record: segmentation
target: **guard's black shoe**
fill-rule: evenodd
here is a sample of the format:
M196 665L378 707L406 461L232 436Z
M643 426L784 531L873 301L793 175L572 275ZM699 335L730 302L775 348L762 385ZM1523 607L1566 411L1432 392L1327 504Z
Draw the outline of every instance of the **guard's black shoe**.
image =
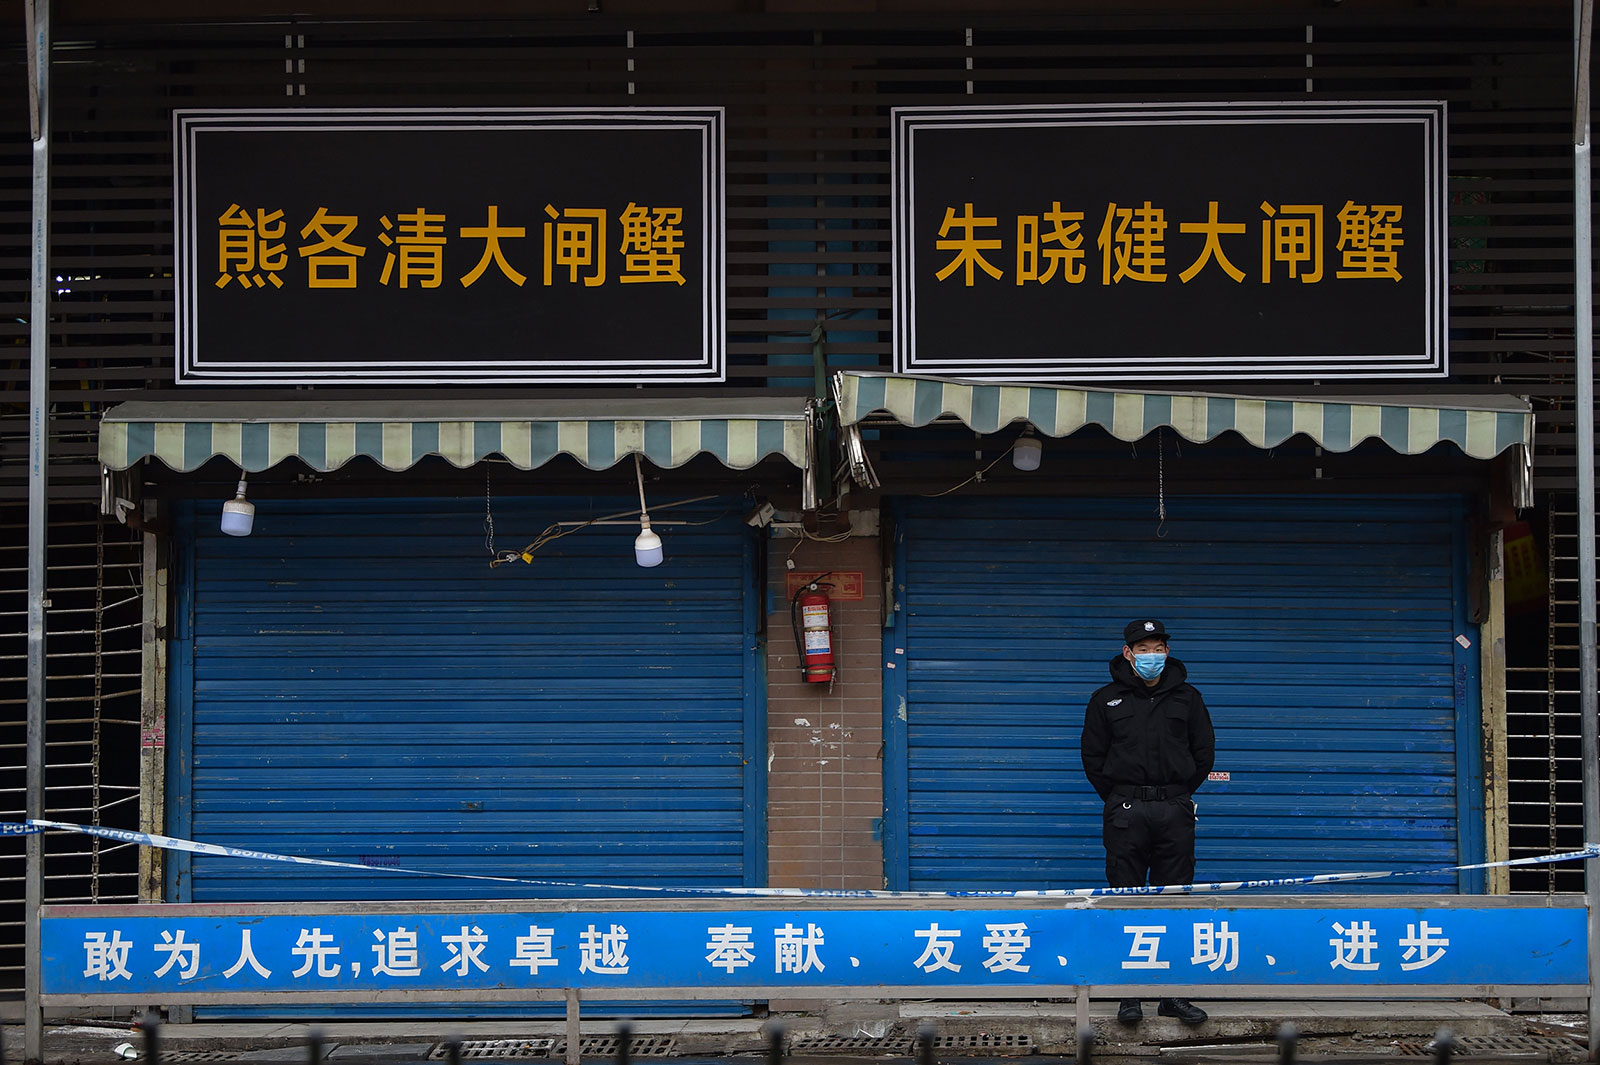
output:
M1185 1024L1191 1026L1198 1025L1207 1020L1208 1014L1202 1009L1196 1006L1187 1000L1170 998L1161 1000L1158 1007L1159 1016L1175 1017Z
M1140 1001L1135 999L1126 999L1121 1001L1117 1014L1117 1019L1119 1023L1127 1025L1134 1025L1139 1023L1143 1017L1142 1007Z

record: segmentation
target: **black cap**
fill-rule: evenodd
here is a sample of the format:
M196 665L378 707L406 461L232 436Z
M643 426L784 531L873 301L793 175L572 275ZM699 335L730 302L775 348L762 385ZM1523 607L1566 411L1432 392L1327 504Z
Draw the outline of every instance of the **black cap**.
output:
M1130 646L1141 640L1156 638L1166 642L1169 638L1162 622L1152 619L1139 619L1129 623L1124 629L1124 638L1125 644Z

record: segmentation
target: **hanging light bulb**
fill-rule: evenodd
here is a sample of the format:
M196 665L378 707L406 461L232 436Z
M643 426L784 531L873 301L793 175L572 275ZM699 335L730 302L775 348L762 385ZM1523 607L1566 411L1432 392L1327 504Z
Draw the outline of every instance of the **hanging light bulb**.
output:
M246 480L243 470L237 486L235 499L224 502L220 526L224 534L241 537L251 535L256 507L246 499Z
M1013 446L1012 453L1013 467L1021 471L1033 471L1039 469L1042 453L1042 443L1035 435L1030 424L1024 430Z
M637 564L641 567L648 568L660 565L665 560L661 538L651 528L647 515L641 514L642 531L637 535L634 546Z
M636 538L634 546L637 565L647 569L659 565L665 560L661 538L651 528L649 516L646 509L642 471L642 459L636 451L635 455L636 475L640 499L640 515L641 531Z

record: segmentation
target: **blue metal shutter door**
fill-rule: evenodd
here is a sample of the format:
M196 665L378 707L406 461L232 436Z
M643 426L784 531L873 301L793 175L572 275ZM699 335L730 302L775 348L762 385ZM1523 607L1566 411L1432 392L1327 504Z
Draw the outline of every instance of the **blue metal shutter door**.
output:
M759 815L762 732L751 531L720 502L663 514L702 525L662 526L668 560L648 571L633 562L634 526L590 527L546 545L531 563L489 568L481 500L298 502L261 503L254 536L223 538L209 513L192 521L189 629L174 672L175 747L169 825L174 834L259 850L426 870L562 881L697 886L756 884L764 874ZM205 857L174 856L168 896L185 901L472 898L604 894L395 874L348 872ZM519 547L554 522L626 509L626 501L507 501L494 504L500 547Z
M1379 868L1445 866L1482 858L1481 792L1476 761L1476 630L1464 620L1460 504L1442 498L1255 498L1170 499L1164 530L1146 500L1048 500L912 501L903 506L899 522L903 607L888 640L905 651L905 668L887 671L891 755L888 776L890 882L911 888L1096 886L1104 883L1100 803L1084 777L1078 747L1087 697L1109 679L1107 662L1120 651L1122 626L1134 616L1160 617L1173 635L1172 648L1207 701L1217 732L1217 770L1231 776L1199 791L1198 878L1236 880ZM1448 875L1347 885L1338 890L1469 891L1475 880Z

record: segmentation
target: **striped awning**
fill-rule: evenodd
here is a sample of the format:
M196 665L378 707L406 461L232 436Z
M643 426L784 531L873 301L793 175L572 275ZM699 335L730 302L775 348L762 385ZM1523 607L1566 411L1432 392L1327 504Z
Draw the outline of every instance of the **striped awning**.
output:
M1369 439L1378 439L1401 454L1420 454L1447 440L1471 457L1487 460L1512 447L1522 447L1524 464L1532 452L1533 414L1526 400L1505 396L1306 397L1302 398L1106 390L1023 384L991 384L895 375L843 372L834 377L841 425L854 425L881 413L905 425L920 426L951 416L978 432L990 434L1013 422L1029 422L1041 433L1058 438L1095 424L1123 441L1137 441L1159 427L1168 427L1197 444L1232 430L1258 448L1273 448L1295 434L1303 434L1328 451L1344 452Z
M248 472L259 472L294 457L318 472L336 470L357 457L369 458L389 470L402 471L433 455L464 468L495 455L524 470L539 467L559 455L568 455L589 469L605 469L636 452L661 468L677 467L705 453L733 469L746 469L771 456L780 456L801 470L808 469L808 412L805 398L706 399L629 397L613 399L378 403L364 402L251 403L247 402L127 402L109 410L102 419L98 454L104 466L118 471L151 457L178 471L192 471L215 457L224 457Z

